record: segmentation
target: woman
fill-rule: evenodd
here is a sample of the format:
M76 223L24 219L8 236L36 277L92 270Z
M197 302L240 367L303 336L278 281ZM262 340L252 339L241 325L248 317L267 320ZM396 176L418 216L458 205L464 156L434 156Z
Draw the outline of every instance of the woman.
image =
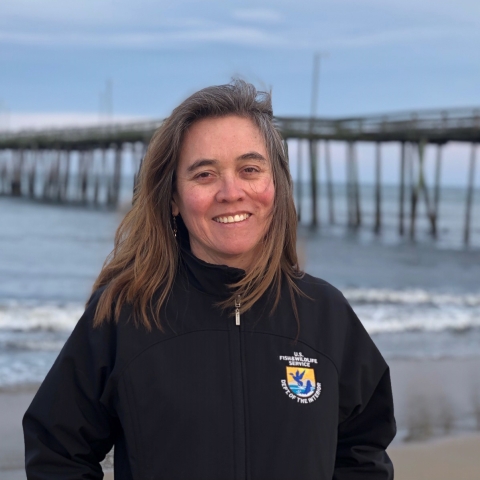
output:
M343 295L328 283L299 271L296 253L296 217L284 144L273 122L270 96L241 81L209 88L197 92L178 106L154 135L143 163L133 206L117 230L114 249L100 273L84 313L24 416L27 474L29 479L101 479L100 462L114 445L115 479L254 480L393 479L393 468L385 450L396 433L388 367Z

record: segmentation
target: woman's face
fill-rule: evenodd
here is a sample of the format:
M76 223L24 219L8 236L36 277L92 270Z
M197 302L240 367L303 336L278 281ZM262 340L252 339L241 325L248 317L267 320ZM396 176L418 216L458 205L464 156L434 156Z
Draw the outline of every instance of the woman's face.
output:
M233 115L219 118L208 118L200 120L193 124L186 133L182 145L176 172L177 183L172 201L172 215L180 214L188 230L192 254L209 263L220 264L247 269L259 252L259 244L268 227L274 202L274 185L271 164L262 135L254 123L249 119Z

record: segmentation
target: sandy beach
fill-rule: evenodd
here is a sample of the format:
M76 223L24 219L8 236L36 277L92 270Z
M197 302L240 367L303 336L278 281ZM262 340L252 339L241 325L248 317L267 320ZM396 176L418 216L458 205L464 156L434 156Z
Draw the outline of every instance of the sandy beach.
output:
M414 442L395 446L389 449L388 452L393 462L395 470L395 480L478 480L480 475L480 433L475 434L441 438L424 442Z
M395 412L398 430L394 445L403 442L409 442L444 436L480 431L480 358L465 358L429 360L397 360L389 362L391 373Z
M415 360L397 360L389 362L391 370L397 422L399 427L397 437L388 450L394 463L396 480L478 480L480 469L480 427L479 386L480 358L413 361ZM35 388L25 388L0 391L0 477L4 480L25 480L26 476L23 470L24 455L21 419L35 392ZM112 472L106 472L105 479L113 479Z
M24 462L24 452L23 433L21 423L23 415L30 403L36 390L32 388L12 391L4 391L0 392L0 478L7 480L25 479L26 475L22 470Z

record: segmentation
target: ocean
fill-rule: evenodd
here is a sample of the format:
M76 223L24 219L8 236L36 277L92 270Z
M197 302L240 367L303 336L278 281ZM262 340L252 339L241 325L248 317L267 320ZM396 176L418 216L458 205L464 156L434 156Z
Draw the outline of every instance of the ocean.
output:
M299 228L299 251L302 264L306 271L331 283L342 291L386 359L468 358L480 356L480 192L476 191L472 217L471 247L465 248L462 243L465 191L457 188L443 189L440 207L439 240L434 240L429 236L426 218L418 218L416 241L397 236L398 192L394 186L384 188L384 224L381 236L373 233L373 186L362 186L362 217L364 225L357 233L346 229L345 193L343 185L336 185L335 225L328 225L326 193L322 189L320 199L320 227L314 231L308 226L308 197L303 198L302 207L303 223ZM41 382L82 313L92 285L106 257L112 248L115 230L122 218L122 212L31 202L25 199L0 197L0 389ZM125 208L130 202L130 186L127 182L123 187L122 202ZM420 215L425 216L420 206Z

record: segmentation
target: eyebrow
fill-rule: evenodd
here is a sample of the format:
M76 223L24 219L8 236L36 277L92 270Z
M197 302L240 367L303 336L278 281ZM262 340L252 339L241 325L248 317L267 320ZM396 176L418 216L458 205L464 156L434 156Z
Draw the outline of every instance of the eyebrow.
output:
M197 169L201 167L218 164L218 160L212 159L199 159L193 163L187 168L187 172L192 172ZM259 153L254 151L252 151L241 155L235 159L238 161L245 160L256 160L266 162L265 157Z
M257 160L261 161L266 162L266 159L259 153L255 151L250 151L252 152L248 152L238 157L237 156L237 160L249 160L247 159Z
M204 166L218 164L218 161L213 159L199 159L193 163L187 168L187 172L192 172L197 169Z

